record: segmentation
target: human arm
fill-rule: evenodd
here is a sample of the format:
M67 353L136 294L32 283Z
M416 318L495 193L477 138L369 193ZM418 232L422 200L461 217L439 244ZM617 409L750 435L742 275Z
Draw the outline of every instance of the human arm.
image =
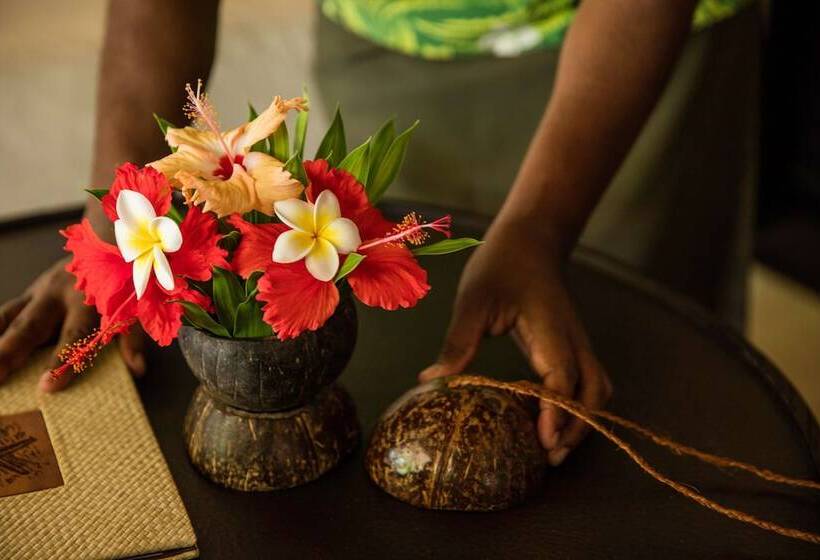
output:
M687 37L695 0L585 0L580 6L562 49L553 93L507 199L485 237L485 244L474 253L463 273L448 332L438 362L421 373L422 380L463 371L474 356L484 334L499 335L510 330L546 387L594 408L601 408L612 394L611 382L593 354L587 335L574 310L563 274L566 261L591 213L639 133L661 93ZM582 422L569 419L555 407L543 405L538 425L539 436L552 464L559 464L582 439L586 430Z

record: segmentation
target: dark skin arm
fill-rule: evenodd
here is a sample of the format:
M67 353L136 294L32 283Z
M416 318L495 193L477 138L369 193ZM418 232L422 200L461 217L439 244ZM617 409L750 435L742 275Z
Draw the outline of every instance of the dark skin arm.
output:
M141 165L164 155L168 150L151 115L155 112L176 123L183 123L184 84L208 76L214 57L219 0L179 0L171 2L163 0L111 0L109 4L97 98L96 137L91 185L104 189L111 183L115 167L127 160ZM58 334L58 348L88 334L99 323L96 311L82 303L83 296L73 289L75 278L64 270L67 259L63 259L39 276L25 293L0 307L0 383L14 370L22 366L34 350ZM119 341L126 363L135 374L144 373L143 333L135 332ZM85 212L97 233L105 240L113 242L113 228L96 200L89 200ZM53 381L46 371L39 386L46 391L59 390L71 381L70 374ZM58 364L53 355L50 367Z
M596 357L567 292L563 271L567 260L590 214L633 143L656 102L689 33L694 0L584 0L563 46L553 94L506 202L485 237L485 244L473 254L463 274L448 332L438 362L420 374L422 380L461 372L467 368L485 334L496 335L511 332L547 388L577 399L591 408L601 408L612 394L612 384ZM585 424L544 403L539 419L539 436L552 464L558 465L586 434Z

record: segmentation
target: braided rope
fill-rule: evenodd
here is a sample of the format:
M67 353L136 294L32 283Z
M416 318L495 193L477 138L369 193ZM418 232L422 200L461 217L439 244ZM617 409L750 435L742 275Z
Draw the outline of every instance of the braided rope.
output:
M505 390L521 395L538 398L562 409L583 421L622 450L645 472L658 481L700 505L735 520L784 536L820 545L820 535L810 532L783 526L717 503L698 492L662 474L647 462L645 458L598 420L604 419L628 429L677 454L688 455L712 465L742 470L774 483L820 490L820 482L793 478L735 460L710 454L675 442L635 423L608 412L591 410L576 401L557 394L529 381L503 382L483 377L463 375L447 378L446 383L449 387L464 386L481 386Z

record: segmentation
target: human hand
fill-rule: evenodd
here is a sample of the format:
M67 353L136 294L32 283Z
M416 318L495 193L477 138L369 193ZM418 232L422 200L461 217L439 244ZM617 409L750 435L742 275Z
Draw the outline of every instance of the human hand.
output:
M49 370L60 363L56 353L65 346L90 334L98 326L99 318L95 309L84 304L82 294L74 289L75 278L64 269L68 259L62 259L40 275L24 293L0 306L0 384L14 371L23 366L33 351L50 340L59 331L57 348L48 365ZM130 334L120 337L119 344L125 362L132 374L139 376L145 372L144 347L144 334L138 329L133 328ZM68 385L75 376L72 371L54 380L47 370L42 376L39 383L40 389L47 392L57 391Z
M519 224L513 226L495 225L488 233L482 246L472 255L462 275L449 328L438 361L419 374L420 381L463 372L474 356L485 333L495 336L510 332L529 361L532 368L542 379L545 387L562 395L578 400L586 406L594 409L601 408L612 395L612 385L605 371L594 355L587 335L575 311L564 282L561 259L535 231ZM556 467L581 442L587 431L587 426L577 418L570 418L560 409L542 401L538 424L539 440L548 453L549 462Z

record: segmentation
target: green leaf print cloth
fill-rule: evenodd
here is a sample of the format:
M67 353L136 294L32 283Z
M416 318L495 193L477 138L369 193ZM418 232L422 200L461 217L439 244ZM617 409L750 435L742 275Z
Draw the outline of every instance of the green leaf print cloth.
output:
M578 0L319 0L324 15L358 35L385 47L412 56L436 60L479 55L510 57L531 51L559 45L577 10ZM750 1L747 0L700 0L694 15L693 27L699 29L731 16Z

